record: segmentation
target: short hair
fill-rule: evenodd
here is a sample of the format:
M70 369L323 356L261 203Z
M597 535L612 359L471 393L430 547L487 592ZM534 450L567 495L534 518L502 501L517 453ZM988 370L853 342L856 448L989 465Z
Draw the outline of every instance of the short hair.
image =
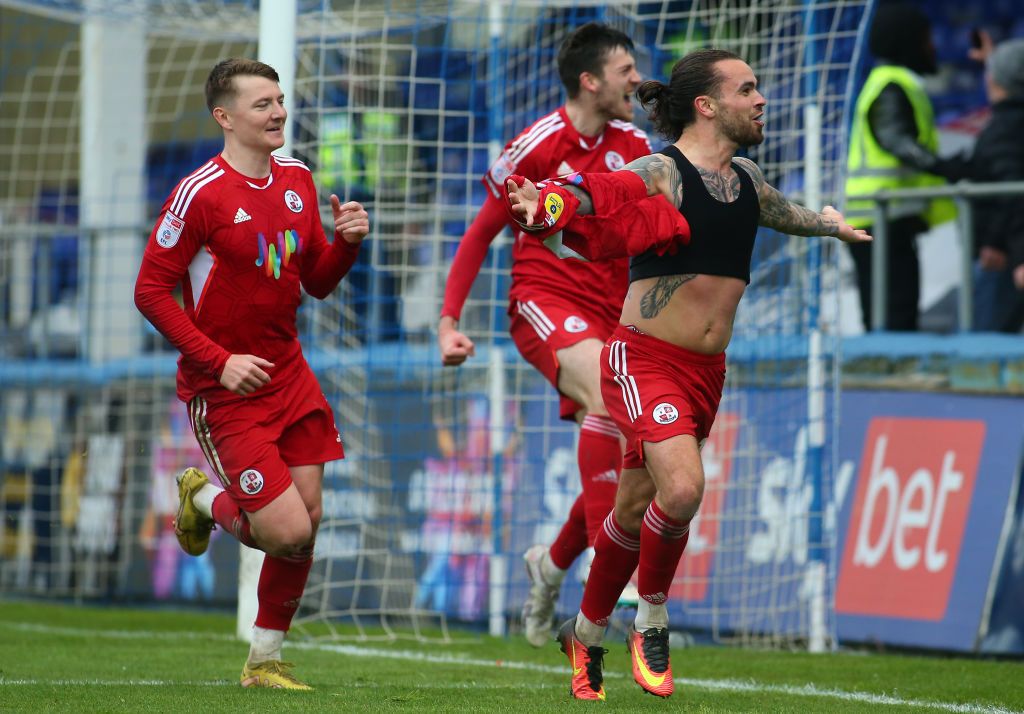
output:
M717 98L724 78L714 67L718 62L735 59L743 61L737 54L726 50L710 48L693 51L684 56L674 65L667 85L655 80L649 80L642 83L637 90L637 96L640 103L647 111L652 124L657 132L671 141L678 139L684 129L696 120L694 101L698 96L712 96Z
M257 76L266 78L279 83L279 76L275 69L260 61L242 58L230 58L221 61L213 67L206 81L205 88L205 96L208 109L212 112L215 107L237 96L237 89L233 81L236 76Z
M1024 37L1005 41L999 44L988 58L988 70L994 82L1005 90L1010 97L1024 97Z
M581 73L588 72L598 76L602 75L604 64L609 54L617 48L621 47L634 54L634 43L627 34L598 22L590 22L581 26L568 35L560 46L557 58L557 65L560 78L567 91L569 98L574 98L579 94L580 86L579 78Z

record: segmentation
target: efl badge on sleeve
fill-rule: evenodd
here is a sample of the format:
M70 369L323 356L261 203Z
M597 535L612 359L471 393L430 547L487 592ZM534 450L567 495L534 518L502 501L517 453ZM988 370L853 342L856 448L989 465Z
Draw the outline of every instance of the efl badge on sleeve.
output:
M168 210L164 215L156 234L157 243L164 248L170 248L177 244L185 224L183 220L175 216Z
M515 164L503 153L496 161L490 170L490 175L493 182L498 186L504 186L505 181L515 170Z
M552 193L545 198L545 224L550 227L554 225L558 220L564 208L564 204L560 197Z

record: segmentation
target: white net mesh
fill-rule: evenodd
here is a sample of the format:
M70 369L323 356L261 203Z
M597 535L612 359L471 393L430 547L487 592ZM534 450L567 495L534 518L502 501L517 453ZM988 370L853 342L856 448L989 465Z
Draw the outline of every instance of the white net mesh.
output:
M768 99L766 141L749 154L786 195L819 203L838 202L850 74L869 0L618 3L530 2L506 5L424 1L299 3L294 96L288 98L294 155L310 164L322 192L363 201L372 213L373 233L354 271L327 301L306 303L299 318L304 349L335 409L348 459L327 466L324 521L299 624L349 622L416 634L439 617L476 622L514 621L526 587L517 556L533 542L550 542L578 488L573 429L559 421L553 391L510 348L507 335L508 245L496 241L466 305L460 325L478 344L478 355L458 370L441 370L433 338L447 266L484 193L479 180L499 146L563 100L553 61L562 36L587 19L602 20L633 36L643 76L664 78L676 57L700 45L730 48L749 60ZM19 591L78 596L230 601L234 596L236 546L226 537L215 538L209 558L183 559L169 531L174 471L199 459L173 394L173 354L151 329L103 317L129 306L137 262L112 257L138 254L161 202L177 180L219 149L219 134L203 104L201 87L212 64L226 56L255 56L260 22L255 2L96 2L0 2L0 233L0 362L4 427L0 453L0 582ZM826 517L834 460L834 254L828 244L765 234L758 241L752 282L738 316L721 416L704 458L709 488L673 593L673 624L727 638L786 645L804 641L813 627L815 597L825 604L825 633L831 637L831 534ZM140 39L140 55L120 59L142 67L140 111L102 105L112 94L83 95L83 76L100 68L81 51L90 25ZM102 165L103 187L81 172L94 111L109 135L129 137L128 125L141 125L140 160ZM807 151L820 152L820 181L805 184ZM565 587L559 609L574 612L581 592L575 581ZM120 355L99 348L122 340L119 330L135 331ZM808 413L808 403L824 395L829 403L822 419ZM96 281L116 287L97 305Z

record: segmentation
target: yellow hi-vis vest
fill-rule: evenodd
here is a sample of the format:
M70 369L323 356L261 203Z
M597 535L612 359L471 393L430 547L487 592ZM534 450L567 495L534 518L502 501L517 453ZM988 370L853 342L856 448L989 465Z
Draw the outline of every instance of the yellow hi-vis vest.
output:
M399 118L396 114L369 110L362 112L357 128L354 115L341 111L322 116L319 137L318 167L315 176L317 185L324 190L341 192L337 182L372 193L400 190L404 185L406 147L399 141Z
M918 131L917 142L935 154L938 148L938 134L931 104L918 76L906 68L892 65L880 65L871 71L856 102L851 131L845 189L846 196L865 195L887 189L923 187L944 184L944 179L902 165L899 159L881 147L871 131L868 116L870 106L888 84L895 83L905 92L912 106ZM920 215L932 226L956 218L955 204L948 199L889 201L887 215L891 219ZM859 229L874 224L874 201L848 200L844 215L849 224Z

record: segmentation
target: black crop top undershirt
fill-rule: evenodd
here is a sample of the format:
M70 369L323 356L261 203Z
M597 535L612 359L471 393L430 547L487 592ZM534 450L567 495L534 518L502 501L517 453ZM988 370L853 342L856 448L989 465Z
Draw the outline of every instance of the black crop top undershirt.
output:
M682 177L682 203L678 208L690 225L691 237L688 244L680 246L675 255L658 256L654 249L633 257L630 266L630 282L645 278L668 275L701 274L734 277L750 283L750 263L759 220L760 207L753 181L748 172L733 162L732 167L740 181L740 194L734 201L727 203L718 200L711 196L697 170L673 144L658 152L673 159Z

